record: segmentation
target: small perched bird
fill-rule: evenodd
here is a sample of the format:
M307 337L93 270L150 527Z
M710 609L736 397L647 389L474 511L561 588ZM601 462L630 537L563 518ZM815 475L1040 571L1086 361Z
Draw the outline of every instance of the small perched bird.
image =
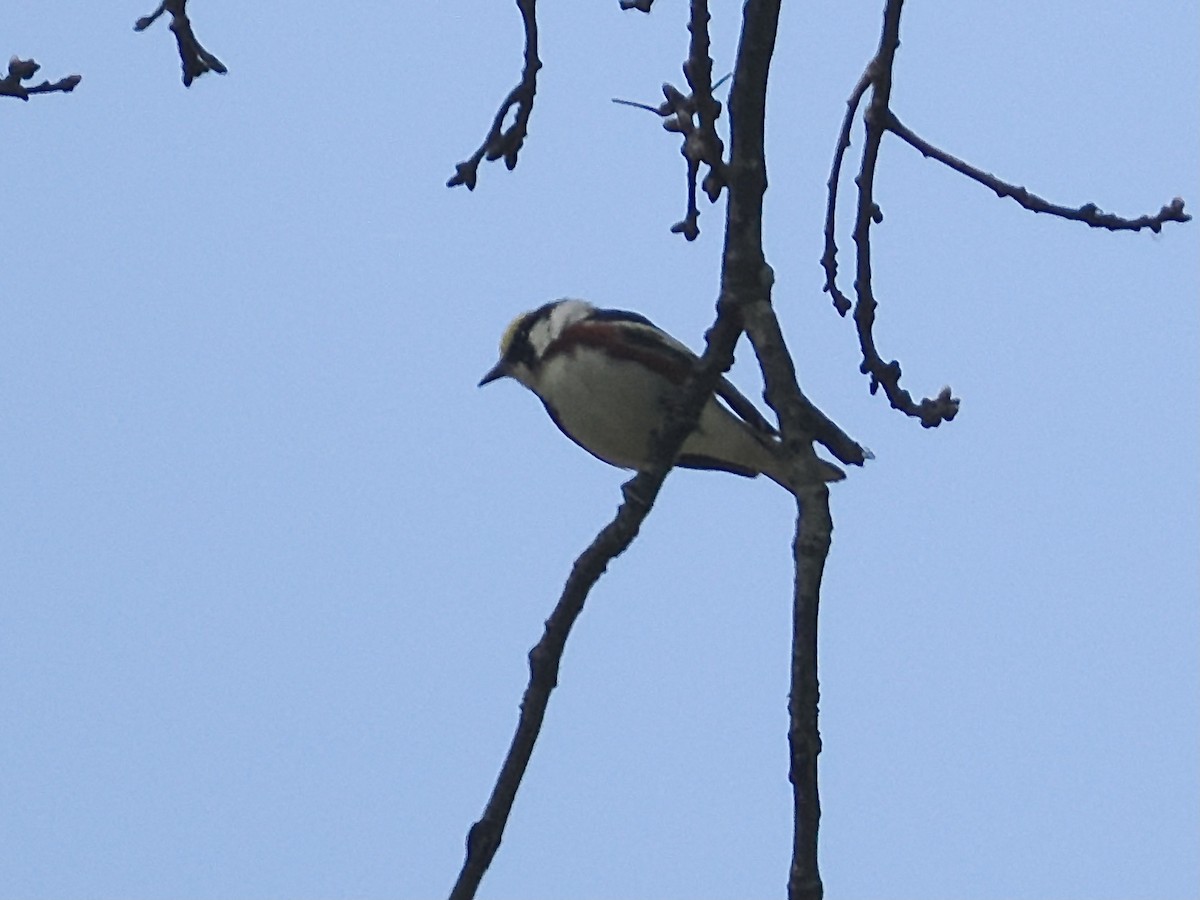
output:
M561 299L519 316L506 328L500 343L500 359L479 382L479 386L510 376L536 394L559 429L578 445L612 466L642 471L648 467L653 432L664 416L667 402L695 365L698 356L638 313L597 308L581 299ZM751 402L723 377L700 415L696 428L685 440L675 464L685 468L722 470L750 478L762 474L786 487L779 436ZM835 466L821 460L823 480L839 481L845 474Z

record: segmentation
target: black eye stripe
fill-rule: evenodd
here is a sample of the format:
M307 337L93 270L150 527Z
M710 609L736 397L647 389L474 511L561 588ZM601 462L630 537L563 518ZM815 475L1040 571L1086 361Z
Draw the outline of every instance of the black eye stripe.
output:
M505 355L506 360L513 363L522 363L532 369L536 367L538 360L533 346L530 339L531 332L536 325L549 318L554 308L558 306L561 301L552 301L526 314L517 328Z
M538 321L548 315L549 309L553 304L548 304L526 315L517 329L505 355L506 359L513 363L523 363L532 368L536 362L534 349L530 340L530 334L533 327Z

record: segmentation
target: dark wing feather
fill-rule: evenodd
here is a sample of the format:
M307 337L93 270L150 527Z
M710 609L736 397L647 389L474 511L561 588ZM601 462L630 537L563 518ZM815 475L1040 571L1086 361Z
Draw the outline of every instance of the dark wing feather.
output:
M727 378L722 377L717 386L716 392L719 397L726 402L730 409L755 431L770 437L778 436L777 430L768 422L751 401L738 391Z
M593 321L614 322L624 321L631 322L650 327L660 331L650 320L639 314L623 310L609 309L595 309L588 318Z
M756 477L759 473L754 470L740 467L726 461L698 454L681 454L676 461L677 467L699 470L706 470L721 471L749 478Z

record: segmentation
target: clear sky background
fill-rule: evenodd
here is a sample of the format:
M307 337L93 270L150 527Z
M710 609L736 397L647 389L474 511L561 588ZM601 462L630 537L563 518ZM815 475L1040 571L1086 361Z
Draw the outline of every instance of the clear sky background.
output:
M8 2L0 15L0 53L35 56L51 79L82 72L75 94L0 100L0 722L0 898L434 898L448 891L513 731L530 649L574 559L615 510L623 477L562 439L535 399L511 382L475 389L514 314L565 294L640 311L698 348L717 294L723 209L705 208L696 244L668 233L685 204L679 144L648 114L609 103L614 96L656 103L687 52L683 2L662 0L649 17L604 2L541 4L543 74L528 143L515 173L486 166L474 195L443 183L477 144L520 68L521 30L514 3L190 4L199 36L230 68L184 89L166 22L138 35L131 26L153 3ZM888 139L876 189L886 220L874 231L880 343L920 396L950 384L964 403L955 423L927 432L868 393L853 331L819 290L824 187L845 99L878 42L882 3L787 4L771 79L766 238L778 309L807 392L878 458L832 490L836 533L821 600L822 866L830 898L1190 898L1200 893L1200 466L1200 226L1118 235L1026 212ZM572 637L538 748L481 898L778 897L784 892L791 836L786 729L793 503L771 482L682 471L671 476L639 540L598 585ZM1058 201L1138 216L1180 195L1200 212L1197 3L909 2L905 9L893 107L907 124L942 147ZM731 69L741 6L713 3L715 70ZM752 397L761 391L746 345L732 376Z

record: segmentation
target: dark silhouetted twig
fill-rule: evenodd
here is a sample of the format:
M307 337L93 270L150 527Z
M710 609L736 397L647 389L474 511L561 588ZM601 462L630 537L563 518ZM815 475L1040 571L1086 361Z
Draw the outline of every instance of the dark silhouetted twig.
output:
M853 237L857 247L854 316L863 358L860 369L869 376L872 394L882 386L892 406L919 420L927 428L955 418L960 404L947 387L935 397L915 402L909 392L900 386L901 368L898 361L884 362L876 346L873 331L877 305L872 284L870 234L872 225L883 218L874 197L874 181L882 138L889 131L928 157L989 188L1001 198L1009 197L1025 209L1113 231L1139 231L1145 228L1158 233L1167 222L1184 223L1191 220L1182 198L1176 197L1155 213L1129 219L1102 211L1094 202L1076 208L1055 204L1015 184L1000 179L936 147L905 126L890 108L893 65L899 42L899 28L902 0L888 0L884 13L884 23L878 51L851 94L839 134L828 189L824 252L820 262L825 272L824 290L831 294L836 310L844 316L852 306L837 284L836 207L843 156L849 145L853 116L868 89L872 92L866 109L864 148L857 182L859 197Z
M1009 197L1027 210L1085 223L1091 227L1117 231L1137 231L1147 228L1158 234L1165 222L1185 223L1191 220L1191 216L1184 212L1184 200L1177 197L1153 215L1143 215L1133 220L1101 211L1095 203L1088 203L1076 208L1067 207L1052 203L1026 190L979 169L929 143L908 128L889 109L886 119L886 128L926 156L937 161L994 191L999 198Z
M841 170L845 152L850 146L850 134L855 116L865 93L872 84L869 69L860 79L847 102L847 108L843 120L828 183L828 196L825 226L825 248L821 262L826 274L824 291L830 293L836 310L843 316L851 309L852 304L837 286L837 248L835 236L836 226L836 206Z
M714 98L713 91L725 78L713 85L708 26L711 19L706 0L692 0L688 27L691 37L688 57L684 62L683 71L691 92L686 94L669 83L663 85L664 102L657 107L614 98L614 103L642 108L654 112L662 118L664 130L682 135L681 153L686 162L687 207L685 217L671 226L671 232L681 234L690 242L699 236L697 190L701 165L707 166L708 170L699 186L711 202L715 202L726 185L724 145L716 130L716 121L722 113L722 104Z
M926 398L918 403L913 400L911 394L900 386L901 367L898 361L885 362L877 351L873 331L877 305L872 286L870 227L882 217L873 194L880 145L887 125L895 53L899 45L899 30L902 0L887 0L879 49L867 72L873 87L866 111L864 146L861 165L857 181L859 194L854 235L857 253L854 318L863 358L859 369L870 377L870 389L873 394L882 386L892 406L919 420L924 427L935 427L956 417L960 402L947 387L934 398Z
M591 589L612 560L627 548L639 531L641 523L649 512L667 472L665 467L655 476L640 474L623 487L624 499L615 517L597 536L575 563L558 602L545 624L543 636L529 654L530 678L521 702L518 724L511 744L483 814L470 828L466 843L466 858L449 896L451 900L468 900L473 897L498 848L518 790L540 731L552 690L556 687L559 668L566 641Z
M542 65L538 55L538 34L536 18L536 0L516 0L523 20L525 36L524 64L520 82L509 93L499 107L488 133L483 142L470 158L457 164L455 173L447 182L448 187L463 185L473 191L477 181L478 166L483 159L493 161L503 158L507 169L511 171L516 165L519 152L527 135L528 125L536 93L537 74ZM514 106L516 110L513 124L505 130L504 122Z
M691 100L696 112L697 126L688 136L683 153L690 160L694 158L709 168L702 187L710 202L715 202L726 184L724 156L725 147L716 130L716 122L722 111L722 104L714 98L708 25L711 20L706 0L692 0L688 29L690 34L689 55L683 66L684 75L691 90Z
M194 79L209 71L226 74L228 69L216 56L205 49L196 37L186 11L187 0L163 0L151 15L140 17L135 24L135 31L144 31L165 12L172 15L170 27L176 38L182 69L182 80L185 86L190 86Z
M23 85L23 81L31 80L41 67L32 59L22 59L14 55L9 62L7 75L0 79L0 95L11 96L27 101L30 95L55 92L69 93L81 82L81 76L77 74L68 76L52 83L46 80L36 85Z

